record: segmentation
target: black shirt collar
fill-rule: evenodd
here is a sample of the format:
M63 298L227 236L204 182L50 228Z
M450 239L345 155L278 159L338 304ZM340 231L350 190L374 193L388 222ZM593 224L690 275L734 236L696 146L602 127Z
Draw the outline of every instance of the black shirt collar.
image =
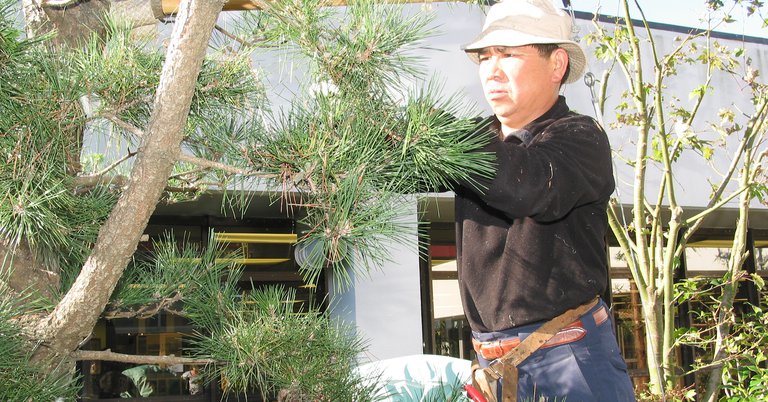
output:
M570 110L566 103L565 97L560 95L553 106L547 111L533 121L504 139L503 141L519 141L526 145L545 127L549 125L554 120L565 116ZM492 126L495 128L497 133L501 133L501 124L497 117L492 115Z

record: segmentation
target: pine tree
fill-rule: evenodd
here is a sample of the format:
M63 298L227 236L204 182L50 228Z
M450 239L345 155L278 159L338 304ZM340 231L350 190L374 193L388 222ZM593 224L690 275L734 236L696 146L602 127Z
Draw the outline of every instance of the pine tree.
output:
M128 357L78 350L99 317L134 316L167 310L186 317L199 328L193 355L181 357L143 357L147 363L207 362L206 378L223 377L230 392L243 392L257 387L266 393L286 388L309 400L366 400L368 389L353 373L354 358L364 347L342 324L332 321L314 305L298 313L286 307L293 294L281 288L256 290L241 296L234 286L240 269L213 236L207 248L182 246L172 236L154 245L152 256L131 258L157 202L172 202L216 189L227 189L234 206L249 196L240 189L258 185L277 190L283 203L306 212L300 223L309 229L301 241L310 251L303 273L308 282L316 281L323 270L331 270L344 286L350 269L370 270L388 256L384 245L416 230L416 222L403 222L400 206L407 195L441 189L451 181L489 173L490 155L468 152L484 145L466 134L474 126L458 97L440 95L440 85L420 77L419 46L431 33L428 14L403 15L396 6L362 0L344 8L326 7L320 0L285 0L243 16L240 30L209 40L224 0L183 2L166 49L158 48L156 40L138 38L129 25L117 18L98 18L103 23L77 35L46 33L51 24L58 26L70 15L103 12L103 2L37 7L25 37L12 20L14 1L3 0L0 45L0 143L6 162L0 165L0 249L3 259L0 321L9 342L3 342L0 393L1 400L46 400L75 394L71 362L80 359L119 359ZM272 112L265 96L268 90L253 71L253 54L277 47L307 64L307 79L289 108ZM129 146L123 157L105 162L98 153L82 156L84 136L108 131L118 132ZM36 388L19 386L18 379L30 380Z

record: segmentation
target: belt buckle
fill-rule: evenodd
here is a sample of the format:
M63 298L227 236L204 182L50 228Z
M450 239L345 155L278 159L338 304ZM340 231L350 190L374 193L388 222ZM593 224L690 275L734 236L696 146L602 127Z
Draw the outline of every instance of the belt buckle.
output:
M484 341L486 342L476 341L473 345L476 352L486 360L490 361L494 361L507 353L504 349L506 343L511 343L517 341L518 345L520 342L519 338L515 337L514 338L504 339L500 339L492 341ZM516 344L513 348L518 346Z
M498 362L499 364L499 359L497 358L489 362L489 364L487 367L498 379L503 378L503 374L496 370L495 366Z

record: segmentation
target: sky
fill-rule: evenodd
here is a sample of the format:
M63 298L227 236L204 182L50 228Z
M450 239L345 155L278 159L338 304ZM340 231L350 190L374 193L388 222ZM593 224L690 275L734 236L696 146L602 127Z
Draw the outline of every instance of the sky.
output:
M689 27L701 28L705 27L700 20L706 13L706 0L637 0L644 12L648 21L656 22ZM768 38L768 28L762 27L762 21L755 16L747 16L743 8L736 8L731 14L736 22L719 27L715 30L718 31L749 36ZM620 0L570 0L574 10L590 12L594 12L600 6L600 14L613 15L623 15ZM555 5L562 8L563 4L562 0L552 0ZM632 12L633 18L640 19L640 12ZM722 0L726 5L733 4L733 0ZM634 6L636 0L629 0L630 5ZM638 10L633 6L632 10ZM768 12L768 5L765 10Z

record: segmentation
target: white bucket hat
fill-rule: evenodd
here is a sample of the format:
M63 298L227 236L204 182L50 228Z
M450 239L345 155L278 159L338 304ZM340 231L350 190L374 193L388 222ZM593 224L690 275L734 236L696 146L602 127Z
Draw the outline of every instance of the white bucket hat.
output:
M479 63L479 51L487 47L498 46L514 47L535 44L557 44L569 53L570 73L565 83L572 83L579 79L585 71L586 65L586 56L584 51L578 43L571 40L572 28L572 21L569 15L553 6L550 0L503 0L490 8L482 31L476 39L462 48L475 63Z

